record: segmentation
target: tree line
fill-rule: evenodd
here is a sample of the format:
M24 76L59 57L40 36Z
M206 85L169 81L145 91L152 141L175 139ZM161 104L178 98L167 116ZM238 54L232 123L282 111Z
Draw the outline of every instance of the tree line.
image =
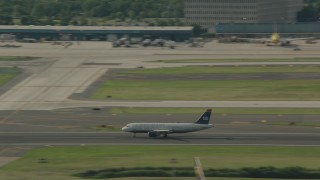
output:
M132 20L137 21L147 18L183 18L183 0L0 0L0 24L10 25L14 24L31 25L90 25L92 19L101 19L105 21L111 20L122 21Z
M298 11L297 17L297 21L300 22L319 22L320 20L320 0L309 0L309 4L303 8L299 13Z
M222 177L245 178L265 178L298 179L320 179L320 169L308 169L300 167L289 167L279 168L273 167L267 166L269 167L247 167L236 169L222 168L224 169L204 169L204 174L208 177ZM155 177L195 177L194 168L190 167L134 167L128 168L122 167L124 168L117 168L98 170L89 170L82 173L74 174L74 176L83 178L92 179L106 179L110 178L133 177L146 177L150 178Z
M150 18L154 21L146 25L158 25L162 26L171 25L183 25L182 21L179 19L184 17L183 10L183 0L0 0L0 25L12 25L16 24L20 25L110 25L105 22L134 22L138 23L145 19ZM320 0L309 0L309 4L302 9L297 15L297 22L311 22L320 21Z

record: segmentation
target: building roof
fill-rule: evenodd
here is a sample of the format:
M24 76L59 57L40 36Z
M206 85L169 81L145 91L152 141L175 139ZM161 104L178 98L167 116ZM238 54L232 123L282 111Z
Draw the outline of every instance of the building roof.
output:
M57 31L62 30L69 30L78 31L76 30L85 31L135 31L190 31L194 28L191 26L49 26L51 25L43 26L37 26L31 25L27 26L23 25L0 25L0 30L22 30L20 29L29 30L53 30Z

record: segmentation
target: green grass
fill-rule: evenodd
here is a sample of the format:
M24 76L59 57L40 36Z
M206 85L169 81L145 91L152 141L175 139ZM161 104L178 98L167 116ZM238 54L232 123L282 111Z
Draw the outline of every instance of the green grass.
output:
M214 177L206 177L207 180L279 180L281 179L272 179L256 178L230 178ZM194 177L192 178L184 178L186 177L182 178L177 177L167 178L164 177L160 178L156 178L152 177L152 180L192 180L196 179ZM131 178L110 178L113 180L150 180L150 178L133 177L129 177ZM285 180L289 180L291 179L287 179ZM281 180L284 180L282 178Z
M173 80L107 80L92 96L93 99L104 99L108 96L112 96L113 99L138 100L214 100L218 101L227 100L232 100L236 101L241 100L258 100L275 101L310 100L320 100L320 80L181 80L177 81Z
M214 67L206 67L173 67L167 68L145 69L141 69L127 70L120 73L124 74L201 74L224 73L279 73L284 72L288 73L309 72L314 72L319 73L320 71L320 66L304 65L290 65L286 66L242 66Z
M176 59L170 60L163 60L151 61L154 62L175 63L202 63L229 62L319 62L320 60L320 58L316 57L313 57L309 58L288 58L270 59L265 59L249 58L243 59L239 58L229 59L196 59L174 60Z
M313 115L319 115L320 113L320 109L318 108L214 108L213 110L215 115L220 115L233 114L237 115L242 114L252 114L257 115L255 114L268 115L299 115L303 114L308 115L312 114ZM108 112L111 114L168 114L200 114L204 112L205 108L151 108L145 107L147 108L113 108Z
M0 75L0 86L4 85L6 83L16 76L15 74L6 74L4 75Z
M20 73L21 73L21 69L15 68L0 68L0 86L4 85L6 83L15 77Z
M110 180L151 180L149 179L156 180L193 180L196 178L185 177L181 178L177 177L165 177L157 178L153 177L151 178L135 177L132 177L128 178L110 178ZM206 177L207 180L267 180L269 179L253 178L230 178L214 177ZM283 180L281 179L275 179L278 180ZM290 180L288 179L282 179L285 180Z
M15 56L0 56L0 61L25 61L34 60L38 58L36 57L31 57Z
M256 66L224 67L187 67L167 68L126 70L119 73L122 74L132 74L155 75L161 74L172 75L184 75L187 80L172 80L168 79L164 80L107 80L91 97L95 99L103 99L110 95L113 99L144 100L320 100L320 80L188 80L188 76L196 74L232 73L278 73L283 72L298 73L303 72L316 73L320 73L320 66L302 65L296 66Z
M45 176L48 179L77 179L70 176L73 174L83 172L90 170L96 170L115 167L143 167L147 166L158 167L193 167L193 157L199 156L202 162L203 168L232 168L270 166L280 167L287 167L298 166L313 169L319 169L320 147L257 147L253 146L247 147L243 147L231 146L227 147L221 146L117 146L95 147L85 147L53 147L37 149L29 151L24 157L5 166L0 169L0 179L12 180L15 179L40 179ZM41 159L46 159L47 163L42 163ZM173 158L177 159L175 163L170 160Z

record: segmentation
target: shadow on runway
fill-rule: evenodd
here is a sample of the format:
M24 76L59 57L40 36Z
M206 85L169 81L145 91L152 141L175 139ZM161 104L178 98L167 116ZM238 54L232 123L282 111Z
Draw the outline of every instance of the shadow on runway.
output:
M232 137L210 137L202 136L204 137L196 136L198 137L184 136L176 136L160 137L152 138L145 136L147 137L133 137L136 139L140 139L147 140L145 139L151 140L168 141L172 140L175 141L188 142L196 140L233 140L236 138Z

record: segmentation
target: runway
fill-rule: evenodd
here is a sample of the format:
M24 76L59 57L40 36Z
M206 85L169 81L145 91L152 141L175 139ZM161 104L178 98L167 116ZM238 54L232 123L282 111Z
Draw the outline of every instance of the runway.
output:
M80 132L74 132L70 133L66 132L51 132L33 133L14 132L10 133L0 133L0 146L46 146L69 145L82 145L80 146L88 145L208 145L217 146L221 145L250 146L319 146L320 133L262 133L226 133L202 132L183 134L171 134L166 138L161 137L157 138L150 138L145 134L138 134L134 138L131 133L115 132L92 132L88 133Z
M292 122L306 124L317 124L319 119L320 115L239 115L213 114L210 121L215 127L202 131L180 134L169 134L168 138L149 138L147 134L138 134L134 138L132 133L126 133L119 130L128 123L137 122L160 122L169 123L171 122L180 123L184 122L189 123L193 122L198 118L200 114L171 115L127 115L129 114L122 115L110 114L106 108L99 111L95 111L89 108L82 108L80 109L69 109L54 111L20 111L17 114L12 111L0 111L0 117L10 116L7 120L2 122L0 128L0 147L13 146L17 147L30 146L82 145L246 145L303 146L320 146L320 128L316 126L310 126L288 125ZM101 125L110 126L114 129L103 128L99 128ZM284 125L273 125L279 123L280 121Z

